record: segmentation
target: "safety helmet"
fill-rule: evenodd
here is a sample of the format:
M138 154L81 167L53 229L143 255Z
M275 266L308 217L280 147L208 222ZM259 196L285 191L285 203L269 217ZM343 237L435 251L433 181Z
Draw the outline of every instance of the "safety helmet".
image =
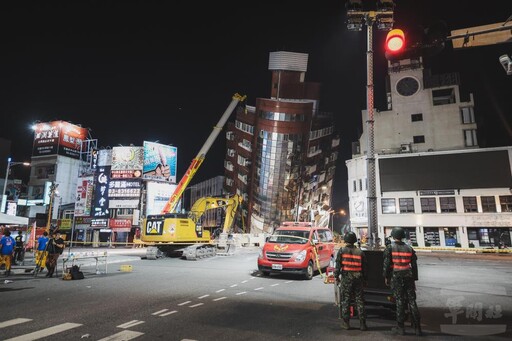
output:
M405 231L403 228L399 227L394 227L391 232L391 236L395 239L399 239L400 240L404 238L405 238Z
M344 240L346 243L350 243L352 244L356 242L357 240L356 234L353 232L347 232L344 236Z

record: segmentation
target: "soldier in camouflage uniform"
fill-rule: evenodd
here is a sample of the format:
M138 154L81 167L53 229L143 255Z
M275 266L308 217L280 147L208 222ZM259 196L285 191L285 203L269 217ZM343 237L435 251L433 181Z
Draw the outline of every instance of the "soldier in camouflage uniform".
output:
M363 290L367 276L367 268L365 256L361 249L354 246L357 241L357 238L354 232L349 232L343 237L346 245L338 251L335 264L335 278L338 283L341 277L341 289L342 321L341 328L348 330L350 327L350 303L353 298L356 304L360 323L360 330L367 331L365 309L364 305Z
M387 245L384 253L383 274L386 285L391 286L396 303L396 314L397 326L391 330L400 335L405 335L405 326L404 328L406 304L410 305L409 306L416 335L421 337L422 333L420 323L420 316L416 301L415 283L418 279L417 257L413 248L402 241L405 236L405 231L401 228L394 228L391 233L391 237L394 239L394 243Z

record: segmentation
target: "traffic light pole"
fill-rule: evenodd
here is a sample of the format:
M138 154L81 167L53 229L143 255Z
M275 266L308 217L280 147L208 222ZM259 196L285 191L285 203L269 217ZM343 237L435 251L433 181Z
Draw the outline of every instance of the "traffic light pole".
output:
M373 25L375 21L375 17L371 12L366 14L365 18L365 22L367 29L367 115L367 142L368 146L367 155L367 169L368 187L367 191L368 225L368 246L371 248L375 246L375 238L377 234L378 219L376 189L376 177L374 143L374 95L373 72Z

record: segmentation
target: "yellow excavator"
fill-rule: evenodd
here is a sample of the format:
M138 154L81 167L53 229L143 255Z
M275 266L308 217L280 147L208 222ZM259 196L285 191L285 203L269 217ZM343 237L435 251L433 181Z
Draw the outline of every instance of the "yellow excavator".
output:
M159 215L149 215L144 219L141 234L141 242L152 245L147 248L146 259L155 259L161 256L164 252L168 254L183 248L182 253L188 259L195 259L214 254L216 249L215 245L211 244L211 231L203 229L202 221L205 213L211 208L222 207L226 209L225 219L222 230L224 237L232 227L237 209L241 202L241 197L237 195L230 198L223 198L205 197L198 200L187 214L175 212L182 194L203 162L208 151L223 128L229 117L240 102L244 101L246 97L236 93L232 96L232 100L218 122L183 176L162 211Z
M188 213L173 213L149 216L146 221L144 233L145 237L144 241L153 244L147 248L146 259L156 259L164 254L170 255L176 254L190 260L214 256L220 244L213 242L212 237L215 230L220 227L222 236L226 236L232 231L242 199L241 195L236 195L227 198L221 197L203 197L197 200ZM223 223L221 226L205 227L204 223L210 212L217 214L220 207L223 211Z

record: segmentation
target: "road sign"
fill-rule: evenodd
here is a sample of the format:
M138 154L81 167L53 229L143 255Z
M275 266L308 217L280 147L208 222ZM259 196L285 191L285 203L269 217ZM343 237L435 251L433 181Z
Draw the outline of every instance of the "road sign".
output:
M451 32L451 36L446 39L452 40L453 48L455 49L491 45L512 42L512 21L491 24L455 30Z

